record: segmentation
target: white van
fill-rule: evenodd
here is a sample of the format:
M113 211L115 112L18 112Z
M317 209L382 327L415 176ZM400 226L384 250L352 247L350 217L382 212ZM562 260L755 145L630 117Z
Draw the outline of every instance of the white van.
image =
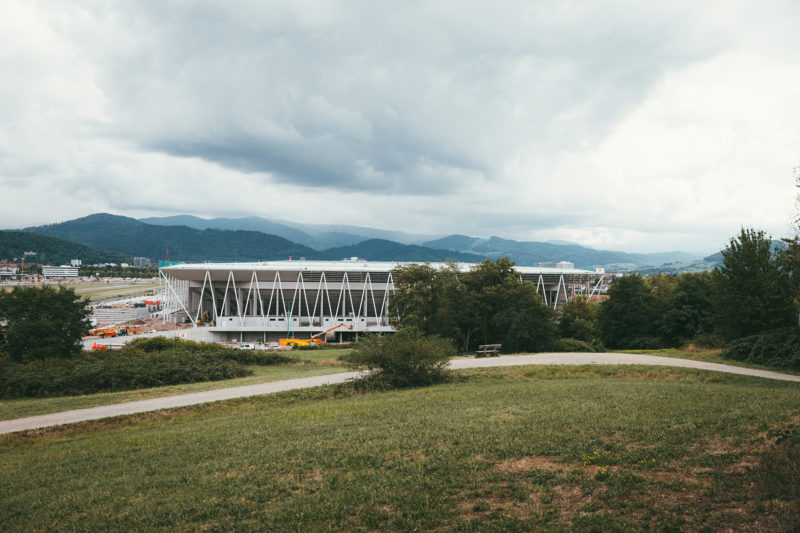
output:
M251 343L243 343L237 346L236 345L236 349L245 350L255 350L256 348L255 344Z

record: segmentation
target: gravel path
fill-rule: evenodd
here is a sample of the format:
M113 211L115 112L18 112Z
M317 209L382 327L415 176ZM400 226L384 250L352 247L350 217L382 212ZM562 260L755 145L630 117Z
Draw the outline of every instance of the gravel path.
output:
M231 399L339 383L358 376L360 372L348 372L337 374L318 376L207 391L108 405L16 419L0 421L0 434L40 428L77 422L193 405ZM769 379L800 382L800 376L692 360L636 354L598 353L546 353L544 354L492 357L479 359L469 358L452 360L449 367L456 369L530 365L572 365L595 364L617 365L622 364L665 366L691 368L760 377Z

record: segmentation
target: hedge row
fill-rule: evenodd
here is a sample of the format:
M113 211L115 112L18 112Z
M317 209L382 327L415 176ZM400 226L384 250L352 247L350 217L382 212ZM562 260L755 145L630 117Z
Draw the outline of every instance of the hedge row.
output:
M24 364L0 360L0 398L36 397L72 395L128 390L178 384L220 380L246 376L253 373L245 365L271 365L289 362L295 359L270 352L239 350L219 345L156 337L134 341L119 351L103 352L85 352L74 358L50 358Z
M146 339L140 339L123 347L120 353L124 355L139 356L156 352L177 354L181 353L200 354L209 357L233 361L249 365L270 365L283 364L297 360L297 359L276 353L258 350L241 350L213 343L205 343L160 337L154 337Z
M153 353L141 356L122 355L118 352L105 352L96 354L87 354L71 359L50 358L25 364L6 362L0 366L0 396L6 398L72 395L127 390L176 384L227 379L249 375L253 372L237 362L198 354L180 353Z
M776 368L800 370L800 330L795 327L774 330L761 334L747 337L731 342L726 349L722 352L722 356L729 359L760 364Z

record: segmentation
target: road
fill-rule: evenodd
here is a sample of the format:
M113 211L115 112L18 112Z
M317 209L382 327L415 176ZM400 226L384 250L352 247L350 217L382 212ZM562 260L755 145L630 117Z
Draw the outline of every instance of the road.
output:
M78 422L206 403L339 383L358 376L359 372L342 373L206 391L88 408L10 420L0 421L0 434L47 427ZM599 353L547 353L543 354L492 357L479 359L471 358L451 360L450 369L461 369L529 365L575 365L592 364L615 365L646 365L690 368L787 381L800 382L800 376L699 361L637 354Z

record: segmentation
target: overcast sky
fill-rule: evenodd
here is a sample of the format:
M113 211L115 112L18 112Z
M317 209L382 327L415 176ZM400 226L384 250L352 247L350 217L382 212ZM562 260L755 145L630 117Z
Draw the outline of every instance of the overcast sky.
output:
M716 252L744 224L786 237L795 211L793 167L800 165L800 3L795 1L547 2L384 1L344 2L129 1L47 2L4 0L0 13L0 228L57 222L102 211L134 217L191 214L204 217L253 215L311 223L343 223L434 234L496 235L519 240L568 240L596 247L634 251Z

